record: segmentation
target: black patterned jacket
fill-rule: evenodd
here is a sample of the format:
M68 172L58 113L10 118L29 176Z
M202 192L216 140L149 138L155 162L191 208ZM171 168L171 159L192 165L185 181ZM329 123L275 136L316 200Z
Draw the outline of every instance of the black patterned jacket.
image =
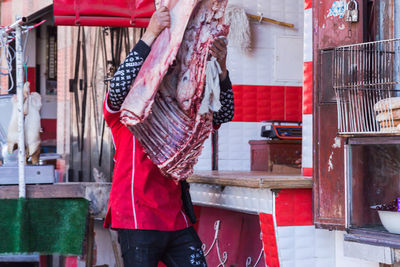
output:
M142 41L139 41L124 61L119 67L112 80L111 79L108 102L111 109L118 110L121 108L122 104L130 89L132 83L136 77L144 61L150 52L151 48ZM234 101L232 85L228 74L225 80L220 82L220 86L221 90L220 95L221 109L217 112L213 112L213 122L215 126L231 121L234 115Z

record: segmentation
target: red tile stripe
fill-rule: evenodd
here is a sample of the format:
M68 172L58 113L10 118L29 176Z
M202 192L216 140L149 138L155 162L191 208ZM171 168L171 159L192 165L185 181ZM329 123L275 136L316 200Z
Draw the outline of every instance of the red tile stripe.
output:
M304 4L305 2L305 9L313 8L312 7L312 0L305 0Z
M279 192L275 202L276 206L276 218L277 226L304 226L313 225L313 219L312 196L312 189L284 189Z
M308 177L312 177L313 173L313 168L303 168L302 171L302 175Z
M232 121L241 122L255 122L275 120L278 121L302 121L302 113L301 109L302 97L302 87L269 86L243 85L234 85L233 87L235 102L235 115Z
M303 114L312 114L313 102L313 66L312 62L305 62L304 65L304 76L303 97Z
M262 239L264 247L264 253L266 266L273 267L278 267L280 266L277 247L277 242L276 238L274 225L273 220L273 218L271 214L260 213L259 215L261 231L262 233Z
M313 63L311 62L304 62L304 73L303 94L303 114L310 115L308 114L313 114ZM312 177L313 169L311 168L303 168L303 176L305 176ZM310 9L312 8L312 4L313 4L312 0L304 0L304 6L305 10Z

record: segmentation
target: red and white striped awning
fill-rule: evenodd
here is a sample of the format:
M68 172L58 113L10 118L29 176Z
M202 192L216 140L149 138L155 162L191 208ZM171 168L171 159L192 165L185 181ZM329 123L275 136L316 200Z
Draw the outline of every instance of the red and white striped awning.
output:
M54 15L55 25L75 26L79 25L86 26L100 26L123 27L146 27L151 16L155 10L155 0L54 0Z

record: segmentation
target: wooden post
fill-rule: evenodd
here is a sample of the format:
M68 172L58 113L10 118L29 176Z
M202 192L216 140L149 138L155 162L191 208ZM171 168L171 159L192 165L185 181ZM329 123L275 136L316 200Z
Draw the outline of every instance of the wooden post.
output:
M94 219L91 215L89 218L88 225L87 243L86 258L86 267L92 267L93 265L93 259L94 241Z

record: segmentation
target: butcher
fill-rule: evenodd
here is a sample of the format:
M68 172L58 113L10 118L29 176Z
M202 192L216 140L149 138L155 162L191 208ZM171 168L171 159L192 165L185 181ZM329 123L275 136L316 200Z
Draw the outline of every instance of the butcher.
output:
M152 16L145 33L118 69L110 83L110 89L105 99L103 109L105 120L111 130L115 147L113 181L105 223L105 227L117 230L125 267L137 266L144 267L157 267L159 262L163 262L166 266L207 266L200 239L192 226L195 220L187 184L186 182L177 182L162 175L158 168L145 154L141 145L129 130L120 120L120 108L130 89L131 85L150 51L153 43L157 37L166 27L170 27L170 17L169 10L165 7L160 7ZM220 124L231 121L233 117L234 107L232 87L226 66L227 46L223 38L216 38L212 43L210 49L210 55L216 58L221 67L220 80L220 99L222 107L219 111L213 113L213 127L218 128Z

